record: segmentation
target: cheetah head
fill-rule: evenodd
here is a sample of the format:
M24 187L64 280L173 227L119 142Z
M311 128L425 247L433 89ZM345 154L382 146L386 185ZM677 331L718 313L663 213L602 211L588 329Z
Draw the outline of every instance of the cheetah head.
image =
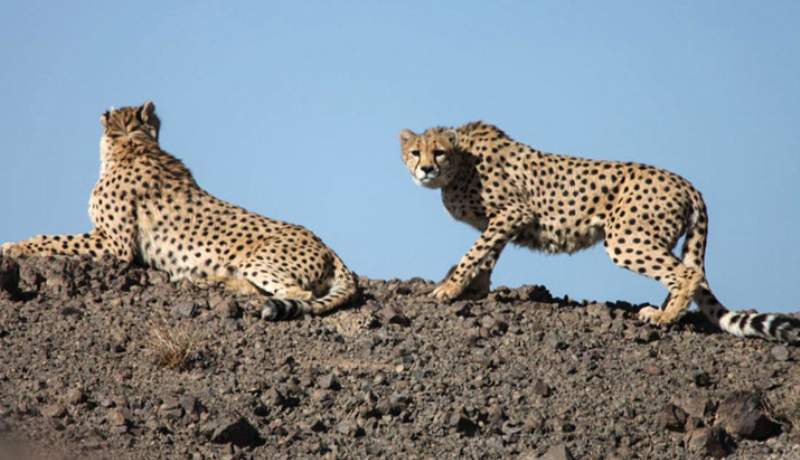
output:
M411 174L414 181L418 185L430 188L440 188L445 186L456 176L459 160L457 153L457 134L453 129L434 128L426 131L419 135L407 129L400 132L400 139L403 161Z
M153 102L147 101L143 105L127 107L116 109L112 107L101 115L100 120L104 130L100 143L101 159L104 165L110 160L114 150L112 147L119 142L134 141L140 141L158 142L160 127L160 120L155 112L155 106Z

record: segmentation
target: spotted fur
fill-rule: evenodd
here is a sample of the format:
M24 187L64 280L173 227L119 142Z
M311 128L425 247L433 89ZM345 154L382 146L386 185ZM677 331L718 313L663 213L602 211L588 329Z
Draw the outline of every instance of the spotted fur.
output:
M94 228L88 234L74 235L39 236L22 242L2 244L2 252L9 256L88 255L94 257L110 255L127 262L139 259L146 264L168 272L173 279L187 279L199 284L222 283L235 292L263 297L262 317L270 320L290 317L302 313L320 314L340 306L353 297L357 289L356 278L336 254L311 232L303 227L267 218L221 200L202 189L182 162L160 148L158 141L160 126L153 102L105 112L100 119L104 129L100 144L101 175L91 194L89 212Z
M796 342L800 337L800 320L783 315L740 313L726 310L713 295L705 277L704 260L708 230L707 210L701 194L685 179L671 172L644 164L594 160L541 152L511 138L495 126L481 122L473 122L457 128L431 128L419 135L407 129L400 133L402 157L415 182L422 186L441 190L445 207L454 218L467 223L481 231L480 237L433 292L433 297L443 301L459 297L477 278L485 286L502 250L509 242L532 249L553 253L570 253L589 247L602 240L614 264L661 282L670 292L661 309L646 307L638 313L642 320L661 325L673 323L694 299L708 319L726 331L739 336L752 336ZM680 259L671 252L682 235L686 236Z

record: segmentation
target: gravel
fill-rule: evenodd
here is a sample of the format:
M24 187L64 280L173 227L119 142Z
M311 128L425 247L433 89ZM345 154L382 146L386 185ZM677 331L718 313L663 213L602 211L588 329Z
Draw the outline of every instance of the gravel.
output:
M253 299L229 295L217 286L203 289L184 283L170 283L163 273L110 260L95 262L85 259L33 259L18 261L0 258L0 458L22 458L38 451L59 458L340 458L630 458L667 459L705 456L735 458L800 458L796 423L800 418L800 375L795 348L717 333L697 314L688 314L677 324L663 330L638 322L635 306L622 302L582 302L555 298L542 286L498 287L485 299L439 304L426 297L435 285L422 279L384 281L360 278L363 293L356 305L329 315L275 323L261 321Z

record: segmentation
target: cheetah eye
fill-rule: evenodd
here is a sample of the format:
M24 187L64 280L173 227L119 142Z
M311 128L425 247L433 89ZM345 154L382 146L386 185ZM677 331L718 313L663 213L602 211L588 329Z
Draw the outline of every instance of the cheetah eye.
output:
M434 150L433 153L434 157L438 159L445 155L445 151L437 149L438 150Z
M419 158L420 154L420 151L418 150L413 150L409 152L411 155L417 158Z

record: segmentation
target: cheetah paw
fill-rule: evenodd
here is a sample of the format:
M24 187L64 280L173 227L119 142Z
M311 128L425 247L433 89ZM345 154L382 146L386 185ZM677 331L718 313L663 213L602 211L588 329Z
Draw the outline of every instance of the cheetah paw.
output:
M651 307L644 307L639 310L638 315L638 319L641 321L652 324L661 324L660 319L663 313L663 311L657 308Z
M447 302L452 300L456 298L461 293L463 289L458 285L450 280L446 280L437 287L432 291L431 296L435 299L440 302Z

